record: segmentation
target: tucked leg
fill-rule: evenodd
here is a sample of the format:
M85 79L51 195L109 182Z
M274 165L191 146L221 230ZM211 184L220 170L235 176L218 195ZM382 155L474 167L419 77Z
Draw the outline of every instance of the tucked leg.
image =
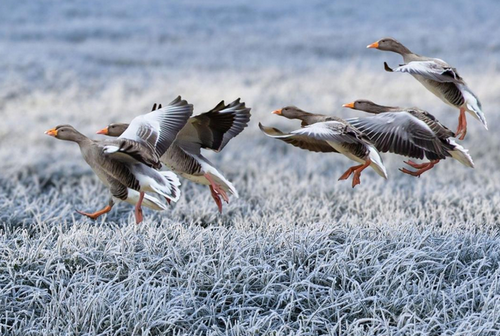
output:
M140 192L139 200L136 204L135 208L135 212L136 224L137 224L141 223L143 219L142 208L142 204L144 197L145 192Z
M88 217L94 220L98 218L100 216L111 211L111 210L114 205L114 203L112 199L110 199L109 204L104 208L96 212L92 213L88 213L77 210L75 211L80 214Z
M361 172L369 166L370 166L371 162L371 159L367 159L365 163L354 170L354 174L352 184L353 189L356 185L360 184L360 178Z
M222 205L219 205L220 201L220 196L226 203L230 202L226 192L225 191L221 186L216 183L210 174L206 173L207 174L204 174L205 178L209 181L210 185L210 189L213 197L215 201L219 208L219 211L222 212Z
M414 162L410 160L406 161L403 162L405 163L416 169L421 169L427 167L429 163L428 162L419 164Z
M222 202L220 198L220 195L216 192L212 186L212 185L209 186L211 193L211 195L215 202L218 208L220 213L222 214Z
M467 124L465 110L466 112L465 108L460 108L459 122L458 127L456 132L456 136L460 139L458 140L462 140L464 139L467 132Z
M420 177L420 175L429 170L433 168L440 160L434 160L420 165L419 164L420 168L416 171L411 171L405 168L400 168L400 171L407 174L417 177ZM417 168L419 167L414 167Z
M353 172L357 169L358 169L364 165L357 165L359 166L354 166L350 168L338 179L339 181L342 180L348 179Z

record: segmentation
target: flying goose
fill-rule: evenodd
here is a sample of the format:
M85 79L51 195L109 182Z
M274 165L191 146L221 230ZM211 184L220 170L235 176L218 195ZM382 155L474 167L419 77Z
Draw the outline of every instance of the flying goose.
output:
M433 168L440 160L452 157L466 166L473 168L474 164L467 150L450 138L456 135L443 125L431 114L418 108L405 108L384 106L376 104L368 100L357 100L342 106L367 112L377 115L371 117L353 118L346 119L349 123L365 134L380 152L389 152L413 158L421 159L425 156L430 162L418 164L410 160L405 163L418 170L413 172L405 168L399 169L404 173L419 177L422 173Z
M311 151L318 152L335 152L340 153L353 160L362 164L349 168L338 180L343 180L347 179L354 173L352 183L353 188L360 183L360 176L362 171L369 166L377 172L382 177L387 178L387 173L377 149L373 146L363 134L343 119L335 117L309 113L293 106L288 106L272 112L273 113L291 119L298 119L302 121L302 128L293 131L289 133L283 133L278 128L266 127L259 123L259 127L264 133L270 137L282 140L294 146Z
M238 198L238 193L233 184L222 175L207 158L202 155L201 149L209 149L219 153L226 146L229 141L243 131L250 119L250 108L245 107L245 103L238 99L227 105L222 101L210 111L190 118L182 129L173 143L161 158L161 162L174 172L195 183L209 186L211 194L221 214L222 212L222 203L221 198L228 204L228 192ZM113 123L96 133L111 136L119 136L127 128L129 124ZM157 107L155 103L153 110Z
M465 112L469 112L472 116L480 121L486 129L488 129L486 120L479 100L466 84L462 77L458 74L457 70L441 59L422 56L415 54L399 42L392 38L384 38L367 46L367 48L375 48L380 50L396 52L402 56L405 63L392 70L385 62L384 64L386 71L393 72L409 73L435 95L447 104L460 110L458 127L456 133L460 140L464 139L467 132L467 124Z
M147 206L156 210L164 210L165 206L152 196L144 195L146 191L154 192L164 196L167 200L178 201L181 192L178 187L180 183L176 175L171 172L161 172L157 171L160 156L166 151L175 138L178 132L184 125L192 113L192 105L178 97L165 108L134 118L129 126L119 138L106 141L96 141L88 138L69 125L61 125L47 131L45 133L58 139L76 142L79 146L83 157L99 178L110 190L112 196L107 207L94 213L78 212L93 219L110 211L116 200L122 200L135 205L135 212L136 222L140 223L143 219L141 206L143 202Z

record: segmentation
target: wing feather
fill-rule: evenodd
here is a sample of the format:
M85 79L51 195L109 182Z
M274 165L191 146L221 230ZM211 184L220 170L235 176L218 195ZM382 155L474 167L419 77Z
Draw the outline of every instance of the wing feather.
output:
M463 84L464 82L460 75L457 73L456 69L448 65L444 62L440 60L434 59L436 60L416 61L412 61L406 64L400 65L399 67L392 69L385 63L384 63L386 70L391 71L404 73L408 73L414 75L419 75L425 78L435 81L443 83L447 82L458 83Z
M441 140L425 122L415 117L406 111L400 112L388 112L368 117L346 119L349 123L358 129L363 133L373 142L378 150L382 152L389 152L415 158L422 159L427 152L431 152L442 158L447 157L447 152Z
M243 131L247 126L251 116L250 111L252 109L246 107L244 102L240 102L240 99L238 99L227 105L222 101L214 108L210 111L191 118L185 128L182 129L177 139L181 142L194 142L198 144L200 148L209 149L219 152L226 146L229 141Z
M260 122L258 127L268 136L277 139L281 140L294 146L303 149L315 152L338 152L324 140L320 140L304 135L297 134L285 133L276 128L263 126Z
M107 153L115 156L117 160L125 161L127 155L138 161L142 162L153 167L158 168L160 164L159 158L163 155L176 138L177 134L184 126L191 115L193 110L193 106L179 96L168 105L162 108L157 109L147 114L138 116L132 120L128 127L118 138L115 142L118 144L116 153L108 151Z

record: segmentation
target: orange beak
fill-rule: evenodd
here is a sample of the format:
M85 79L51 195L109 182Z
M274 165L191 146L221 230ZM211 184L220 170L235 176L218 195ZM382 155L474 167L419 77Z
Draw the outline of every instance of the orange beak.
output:
M378 49L379 45L378 41L376 42L375 42L367 46L367 48L374 48Z
M343 104L342 107L350 108L353 109L354 107L354 102L350 102L352 103Z
M108 127L107 127L95 133L97 134L108 135L109 131L108 132Z
M282 109L280 109L273 111L272 114L281 115L282 113Z
M52 129L45 131L45 135L46 134L50 136L56 137L58 132L57 131L54 127L53 129Z

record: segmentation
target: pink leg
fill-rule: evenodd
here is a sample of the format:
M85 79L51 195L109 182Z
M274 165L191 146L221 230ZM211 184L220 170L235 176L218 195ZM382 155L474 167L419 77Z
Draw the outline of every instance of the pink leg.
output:
M229 202L229 198L228 198L227 194L222 187L215 183L215 182L211 176L209 173L203 175L206 177L214 191L223 198L223 200L227 203Z
M406 161L403 162L405 163L416 169L420 169L425 168L427 167L429 163L428 162L426 163L419 164L414 162L410 160Z
M467 132L467 124L465 112L466 111L464 107L460 108L459 122L458 127L456 132L456 136L460 139L458 140L462 140L464 139Z
M136 205L135 208L135 212L136 224L137 224L141 223L143 219L142 208L142 204L144 197L145 192L140 192L140 195L139 200Z
M412 166L415 168L419 168L418 169L417 171L411 171L405 168L400 168L400 171L406 174L408 174L416 177L420 177L420 175L429 170L433 168L440 160L434 160L427 163L424 163L420 165L418 165L419 167Z
M211 192L211 196L212 196L218 208L220 213L222 214L222 202L219 195L214 189L211 184L209 187Z

